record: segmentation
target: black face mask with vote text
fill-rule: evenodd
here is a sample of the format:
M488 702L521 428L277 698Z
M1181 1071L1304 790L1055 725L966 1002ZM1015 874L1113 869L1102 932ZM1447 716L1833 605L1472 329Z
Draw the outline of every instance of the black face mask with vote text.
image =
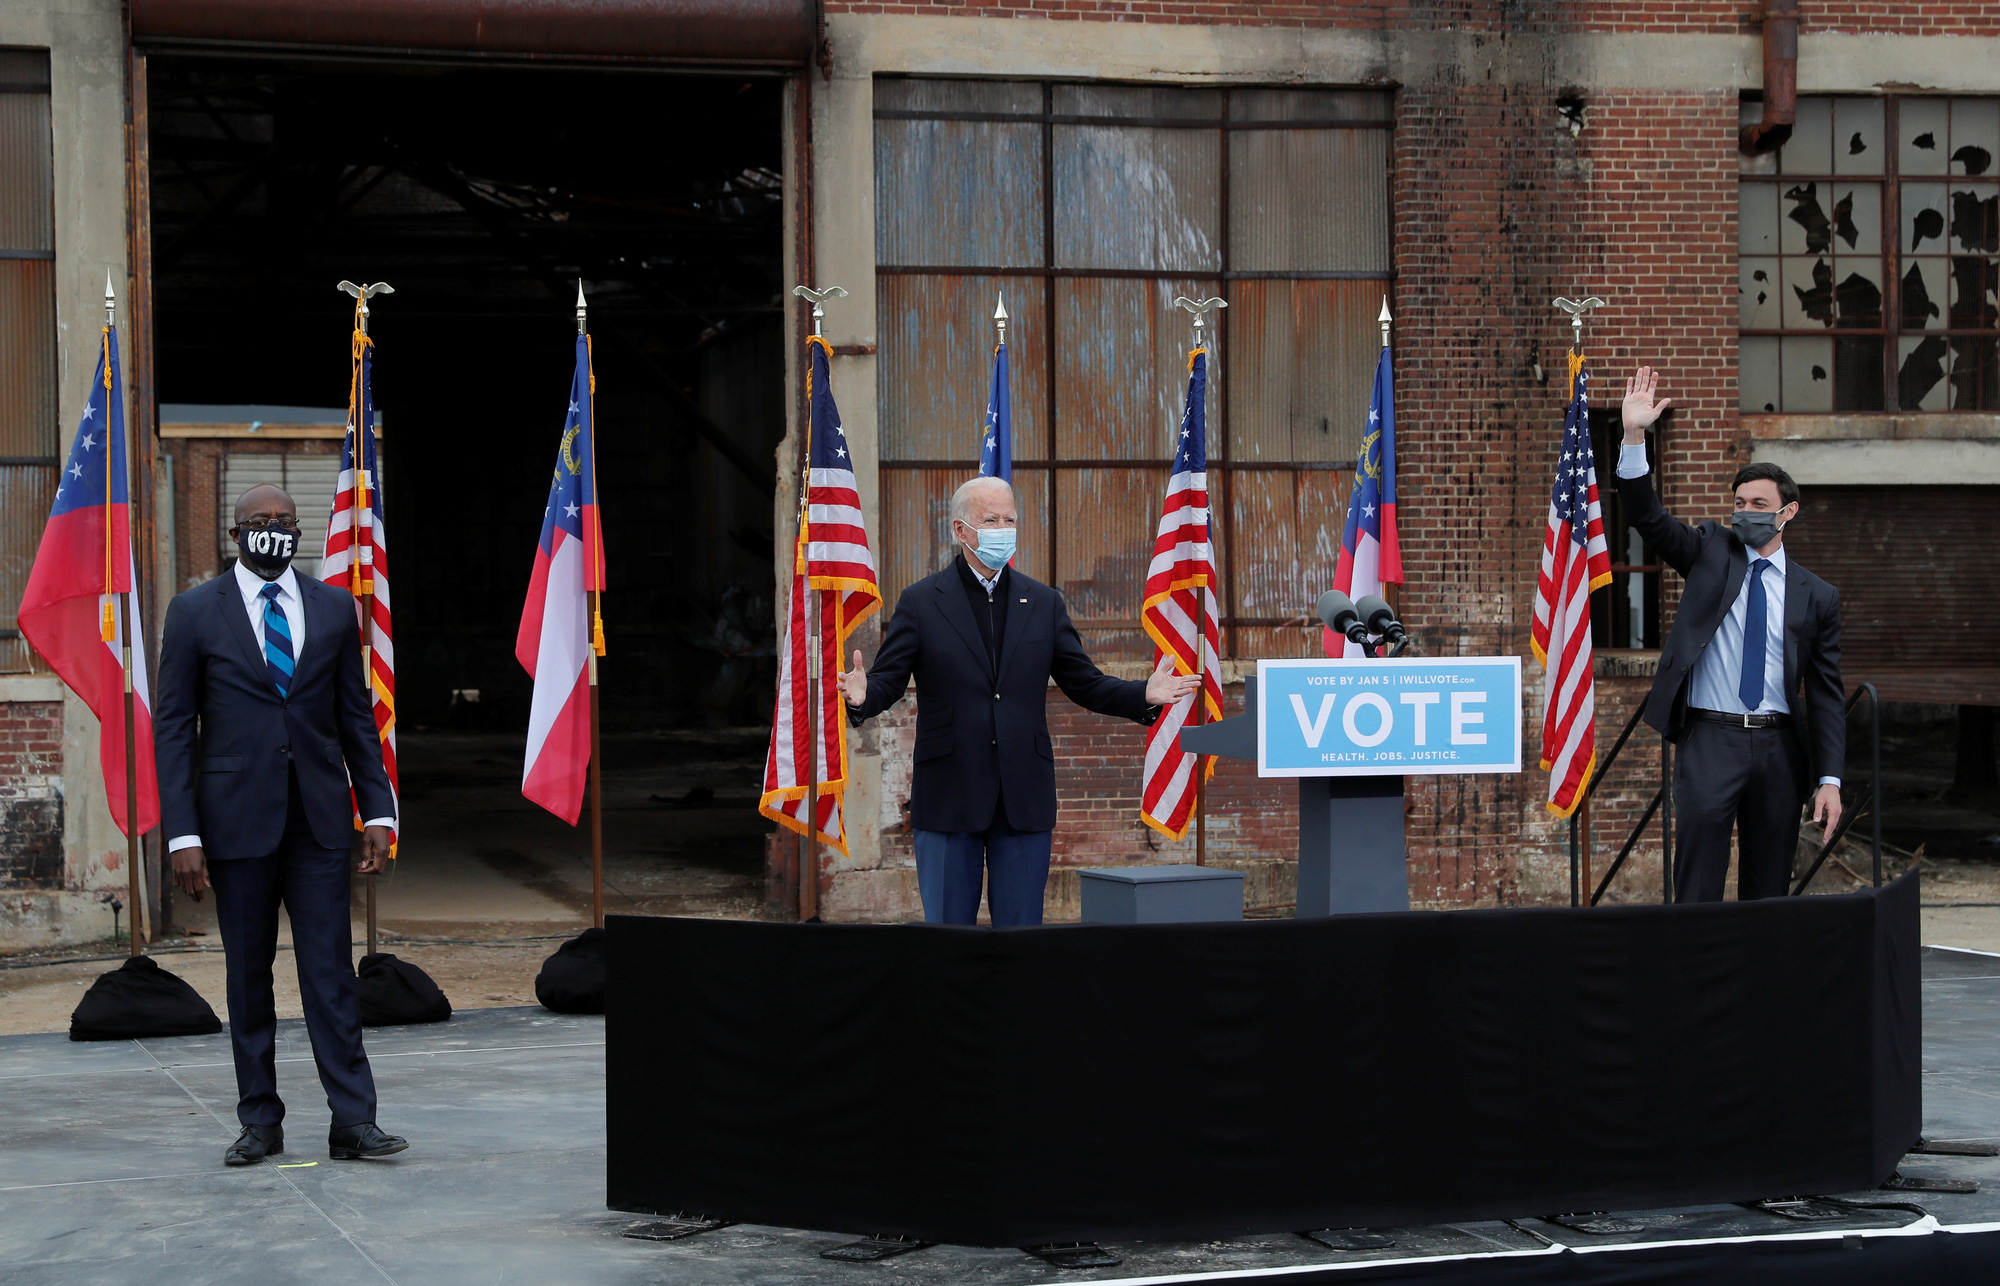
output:
M240 527L236 536L242 559L253 569L271 576L281 573L293 559L297 551L300 534L297 530L274 526L259 527Z

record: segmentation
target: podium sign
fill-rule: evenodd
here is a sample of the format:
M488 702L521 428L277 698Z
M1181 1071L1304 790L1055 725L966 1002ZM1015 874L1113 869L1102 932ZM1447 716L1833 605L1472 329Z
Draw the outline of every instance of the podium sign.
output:
M1259 777L1311 777L1520 772L1523 727L1520 657L1447 658L1262 660L1258 662L1256 751Z

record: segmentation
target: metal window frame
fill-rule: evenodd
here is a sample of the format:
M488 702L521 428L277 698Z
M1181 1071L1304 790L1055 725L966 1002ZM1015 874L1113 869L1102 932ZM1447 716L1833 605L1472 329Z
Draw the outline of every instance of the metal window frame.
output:
M1900 171L1900 107L1905 100L1917 98L1945 102L1995 99L1991 94L1881 94L1884 107L1883 164L1880 174L1738 174L1738 189L1754 183L1780 188L1789 182L1832 184L1878 183L1880 190L1880 219L1882 246L1876 257L1882 273L1882 323L1875 327L1843 327L1836 316L1834 324L1814 330L1798 328L1738 328L1738 338L1882 338L1883 405L1871 408L1840 409L1837 364L1830 372L1834 408L1823 412L1795 411L1782 405L1783 372L1782 355L1779 364L1780 414L1889 415L1979 413L1981 406L1925 411L1900 407L1900 341L1909 336L1988 340L2000 345L2000 325L1988 329L1952 327L1948 297L1941 300L1943 326L1909 329L1902 326L1902 280L1905 259L1979 258L2000 263L2000 256L1985 251L1975 255L1951 254L1948 226L1945 243L1937 255L1919 255L1902 249L1901 200L1905 177ZM2000 195L2000 156L1995 156L1996 170L1984 175L1934 175L1909 176L1907 182L1990 188ZM1875 96L1852 94L1812 95L1830 102L1863 101ZM1977 398L1983 403L1997 392L1982 387ZM1778 262L1817 256L1778 254ZM1766 414L1770 412L1739 411L1743 414ZM1783 290L1782 268L1777 288ZM1743 258L1739 240L1738 262Z
M1395 280L1395 163L1392 139L1384 177L1390 266L1389 270L1247 271L1231 267L1231 136L1246 131L1395 130L1392 100L1388 120L1231 120L1231 87L1221 87L1218 116L1211 118L1081 115L1056 113L1053 102L1057 80L1041 80L1040 112L999 112L874 108L874 121L950 121L1040 125L1042 152L1042 263L1032 266L876 264L876 276L1007 277L1041 282L1043 314L1045 440L1040 458L1014 457L1014 469L1048 473L1045 521L1051 580L1055 578L1060 506L1056 481L1063 471L1081 469L1171 469L1171 459L1064 458L1057 453L1058 415L1056 282L1067 278L1218 281L1222 297L1234 305L1234 281ZM1205 130L1218 132L1219 268L1214 271L1073 268L1057 266L1054 220L1054 130L1058 125ZM1217 362L1210 366L1216 412L1210 419L1208 463L1214 545L1234 556L1233 474L1260 472L1304 473L1354 471L1357 461L1231 461L1229 362ZM1290 618L1243 616L1237 613L1237 577L1221 568L1221 655L1237 659L1240 629L1317 623L1306 613ZM879 459L878 472L978 467L976 459ZM1078 630L1128 630L1143 627L1139 618L1076 619ZM1229 312L1224 308L1212 318L1221 347L1228 348ZM1355 87L1324 86L1324 92L1354 92ZM1361 86L1363 92L1392 92Z

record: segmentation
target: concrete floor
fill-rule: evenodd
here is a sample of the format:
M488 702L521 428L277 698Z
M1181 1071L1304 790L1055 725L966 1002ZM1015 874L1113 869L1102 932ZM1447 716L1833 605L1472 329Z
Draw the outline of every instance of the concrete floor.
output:
M413 1140L409 1152L377 1162L331 1162L322 1144L325 1117L299 1021L280 1024L280 1087L293 1104L286 1154L255 1168L224 1169L219 1154L234 1135L234 1083L226 1036L76 1045L57 1035L0 1037L0 1284L271 1284L297 1282L486 1283L641 1283L913 1286L1118 1280L1165 1274L1212 1274L1429 1255L1550 1253L1539 1239L1500 1222L1395 1230L1396 1249L1343 1254L1285 1232L1226 1241L1115 1246L1121 1267L1061 1273L1013 1249L935 1247L870 1267L824 1261L817 1254L852 1239L836 1233L740 1225L671 1244L623 1238L634 1217L604 1210L603 1019L494 1008L459 1015L446 1025L371 1030L368 1043L380 1090L382 1125ZM1924 965L1926 1130L1933 1137L2000 1141L2000 959L1927 951ZM1927 1157L1907 1160L1905 1173L1980 1179L1979 1195L1916 1197L1942 1225L2000 1221L2000 1160ZM1648 1226L1630 1242L1798 1233L1801 1227L1728 1205L1629 1215ZM1860 1211L1845 1226L1875 1234L1911 1223L1913 1214ZM1562 1245L1616 1245L1530 1218L1522 1225Z

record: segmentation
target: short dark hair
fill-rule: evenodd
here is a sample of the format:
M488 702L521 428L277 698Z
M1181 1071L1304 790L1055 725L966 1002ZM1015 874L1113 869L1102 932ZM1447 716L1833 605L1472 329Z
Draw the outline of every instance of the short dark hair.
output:
M1732 486L1732 492L1749 482L1759 480L1768 480L1774 482L1778 490L1782 506L1799 502L1801 494L1796 483L1784 469L1773 463L1757 462L1743 467L1736 473Z

